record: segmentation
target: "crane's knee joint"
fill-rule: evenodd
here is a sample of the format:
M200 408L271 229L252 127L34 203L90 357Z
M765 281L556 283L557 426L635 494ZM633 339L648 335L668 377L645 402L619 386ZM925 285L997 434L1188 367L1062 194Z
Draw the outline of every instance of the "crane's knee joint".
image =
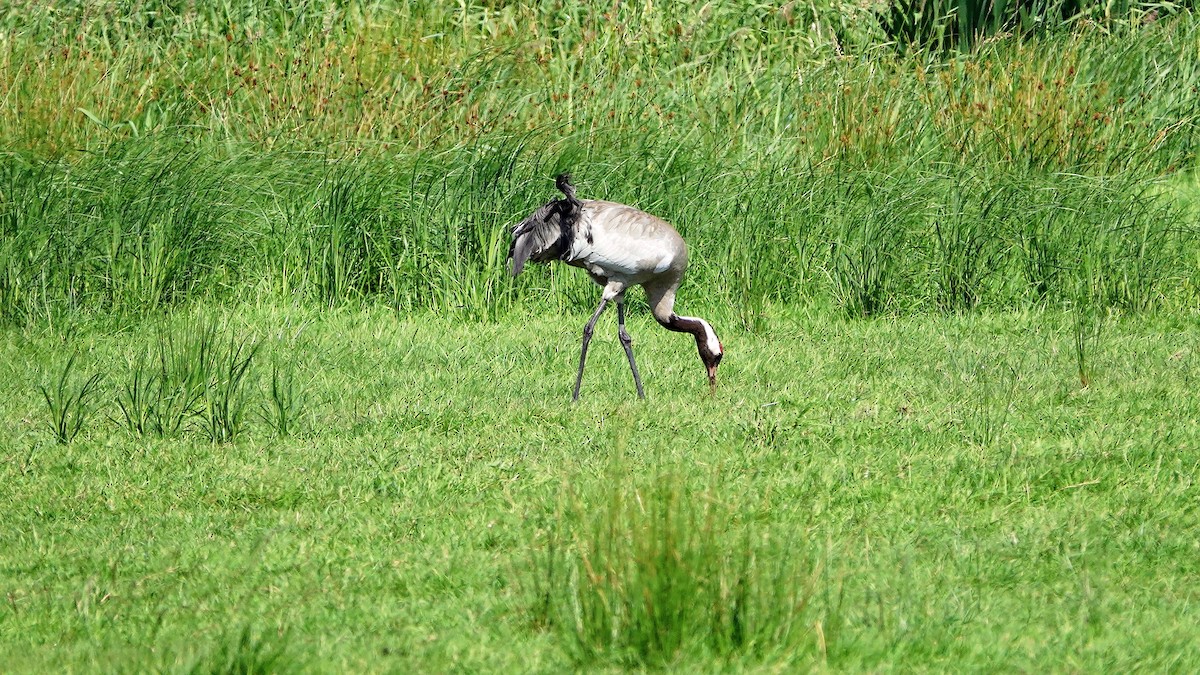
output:
M631 344L631 336L627 331L622 328L618 332L618 336L620 341L625 345Z

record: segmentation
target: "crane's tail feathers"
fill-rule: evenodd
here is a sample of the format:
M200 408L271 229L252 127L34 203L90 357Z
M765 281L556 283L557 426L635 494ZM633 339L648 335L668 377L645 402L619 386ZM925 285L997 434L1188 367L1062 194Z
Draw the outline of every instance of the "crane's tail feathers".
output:
M514 240L534 229L534 225L528 218L513 227L511 234ZM510 255L511 257L511 250Z
M517 276L528 261L545 262L560 258L569 249L572 228L582 214L583 204L577 199L568 174L560 174L556 180L556 186L565 194L565 199L552 201L544 205L513 228L509 257L512 263L511 274Z
M523 232L519 234L514 229L514 238L510 247L509 256L511 263L510 274L514 277L520 274L526 262L529 258L532 252L534 245L533 237L529 236L520 236L526 234Z

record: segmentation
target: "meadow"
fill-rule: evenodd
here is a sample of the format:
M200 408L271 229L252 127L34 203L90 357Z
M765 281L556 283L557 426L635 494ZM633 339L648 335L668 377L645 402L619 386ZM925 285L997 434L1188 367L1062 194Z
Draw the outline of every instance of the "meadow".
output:
M973 39L887 23L888 6L857 3L411 3L403 9L367 2L246 3L214 9L136 0L104 3L15 3L0 12L0 546L0 658L6 671L316 672L645 670L1193 670L1200 662L1195 482L1200 469L1199 183L1196 172L1200 24L1187 6L1107 4L1048 21L993 25ZM674 223L690 244L691 264L677 308L713 322L727 351L713 395L688 338L659 329L635 290L629 322L648 398L637 401L611 315L600 320L579 404L569 403L580 334L599 292L579 270L540 266L512 279L505 270L510 226L552 196L557 172L572 171L581 196L633 203Z

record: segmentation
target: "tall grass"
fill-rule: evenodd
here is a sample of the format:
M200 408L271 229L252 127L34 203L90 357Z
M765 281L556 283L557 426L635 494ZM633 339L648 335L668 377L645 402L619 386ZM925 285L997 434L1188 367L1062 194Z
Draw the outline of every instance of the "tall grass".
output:
M122 388L117 395L116 401L126 428L139 435L173 436L187 430L201 413L210 381L218 369L216 352L217 334L213 326L189 326L182 330L160 329L156 339L145 352L139 353L129 365Z
M675 223L690 242L692 263L685 295L736 308L743 326L754 331L767 302L830 303L857 317L897 311L965 311L981 306L1069 305L1083 292L1102 306L1136 310L1185 302L1196 231L1184 211L1141 175L1095 176L950 165L893 167L889 171L781 168L764 175L757 160L726 161L718 174L715 155L658 146L578 150L569 145L548 156L534 152L520 139L495 139L490 147L396 159L348 158L333 165L305 155L283 155L282 169L260 171L267 163L204 160L204 171L174 155L142 154L122 187L109 165L30 165L11 160L15 232L4 238L0 269L0 320L19 325L73 312L149 314L195 298L294 296L329 306L350 302L380 302L404 312L436 310L485 320L527 301L550 307L594 305L591 283L568 270L538 268L512 281L504 270L509 226L554 194L547 170L575 155L581 195L635 203ZM253 193L238 193L236 185L256 185ZM651 185L638 180L648 165Z
M11 155L0 157L0 179L4 186L0 206L4 221L0 246L0 319L9 322L51 317L60 312L79 309L138 314L152 312L203 292L202 285L221 278L222 257L236 246L237 226L228 220L232 175L209 155L168 144L137 143L116 146L82 163L38 162Z
M764 308L775 301L831 304L852 315L1073 303L1082 288L1102 306L1134 310L1191 302L1195 229L1157 182L1195 162L1200 24L1189 12L1145 22L1081 23L1032 37L999 36L959 53L892 49L875 29L849 27L862 8L819 3L781 8L591 3L385 7L370 3L308 3L290 15L251 3L237 10L173 9L150 1L0 15L14 37L0 45L0 136L14 152L0 157L0 324L21 325L73 313L152 314L198 297L290 297L318 303L379 302L403 312L434 310L487 320L519 304L550 308L595 304L590 282L567 270L536 270L512 282L504 275L507 227L554 194L547 178L564 169L575 172L582 196L634 203L675 223L693 247L685 295L727 308L746 330L761 329Z
M260 418L281 437L291 436L297 429L301 412L305 409L306 401L305 391L297 384L293 370L281 366L279 362L272 363L270 378L266 386L264 399L259 406Z
M1186 0L1182 2L1143 2L1124 0L1091 3L1079 0L899 0L886 9L881 19L881 26L888 35L904 44L917 44L944 47L968 45L1004 30L1027 34L1048 32L1073 23L1095 22L1104 25L1125 21L1143 22L1156 20L1157 16L1195 4Z
M86 5L53 13L37 2L3 18L13 38L1 44L0 137L7 145L54 157L164 130L186 137L245 141L263 149L335 148L354 153L383 153L460 147L482 140L530 133L542 144L572 133L611 137L612 131L739 150L765 150L797 166L834 157L862 161L903 157L979 160L1091 172L1148 163L1161 171L1192 156L1197 82L1196 23L1190 15L1104 27L1086 24L1026 41L1015 37L987 41L972 52L947 57L924 50L898 57L871 26L871 13L854 3L789 3L786 7L586 2L563 7L541 2L492 8L485 4L416 4L401 10L368 3L311 3L291 16L248 2L236 13L194 9L179 13L150 0L99 12Z

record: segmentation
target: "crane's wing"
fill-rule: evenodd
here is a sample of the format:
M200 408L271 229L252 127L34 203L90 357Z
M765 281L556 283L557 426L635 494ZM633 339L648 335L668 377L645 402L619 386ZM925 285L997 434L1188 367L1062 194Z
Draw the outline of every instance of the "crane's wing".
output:
M512 262L511 275L519 275L527 261L546 262L560 258L570 250L574 227L582 213L582 203L575 197L574 188L569 184L569 175L563 174L556 179L556 185L564 193L565 198L547 203L513 228L509 257Z

